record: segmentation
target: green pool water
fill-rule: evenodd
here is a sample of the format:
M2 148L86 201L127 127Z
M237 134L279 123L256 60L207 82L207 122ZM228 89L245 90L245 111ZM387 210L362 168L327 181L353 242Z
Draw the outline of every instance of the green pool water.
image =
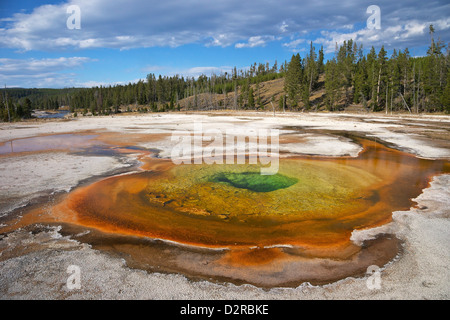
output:
M298 179L285 176L281 174L269 175L262 175L258 172L241 172L237 173L231 172L222 172L213 176L210 181L213 182L219 182L226 183L232 186L237 188L250 190L256 192L269 192L290 187L298 182Z
M280 162L279 172L273 175L262 175L259 166L253 165L219 165L179 166L172 169L169 173L149 183L147 195L151 202L164 202L166 207L170 207L197 215L237 217L264 216L279 217L286 216L305 219L318 217L322 219L346 214L348 206L364 208L372 204L370 185L380 181L377 177L363 170L350 166L342 165L326 161L284 160Z

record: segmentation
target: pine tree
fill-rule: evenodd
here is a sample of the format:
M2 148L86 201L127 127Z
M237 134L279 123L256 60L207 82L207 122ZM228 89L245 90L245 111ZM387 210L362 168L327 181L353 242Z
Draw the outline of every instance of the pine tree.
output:
M250 87L248 91L248 108L251 109L255 109L255 104L254 91L252 87Z
M306 73L305 78L306 82L305 82L308 86L308 92L310 92L315 88L318 78L319 73L318 70L318 65L316 61L316 57L315 48L314 49L313 44L311 41L310 46L310 50L309 54L306 59L305 72Z
M424 90L427 97L427 107L428 111L443 111L447 107L442 104L442 98L446 80L448 64L448 55L447 58L443 55L443 50L445 46L440 40L435 43L434 36L434 29L433 25L429 25L429 31L431 38L431 43L425 59L424 72L425 75L424 80Z
M287 95L287 101L290 107L297 108L300 98L302 84L303 74L300 55L298 53L292 56L291 60L287 68L285 79L284 90Z
M338 92L339 84L338 72L337 63L335 58L328 61L325 66L325 78L326 102L327 110L331 111L335 110L335 106Z
M355 48L352 39L348 41L344 41L343 45L339 47L337 55L338 80L338 86L344 88L345 94L345 98L344 103L346 107L351 101L351 88L353 80L354 72L355 56L354 52Z
M378 72L377 88L376 99L376 110L380 110L383 106L385 103L385 92L387 85L387 53L384 48L384 46L382 46L378 54L377 64Z
M368 55L367 56L367 82L369 94L368 98L371 102L371 107L373 111L374 108L376 96L377 82L378 69L377 71L377 56L375 50L376 49L372 46L370 51Z
M365 57L357 62L355 69L355 75L353 79L353 102L356 103L365 102L368 95L367 88L368 88L367 83L367 69L366 71L367 66Z
M443 91L442 99L442 103L444 111L448 114L450 113L450 67L447 72L446 83L446 85Z
M325 70L324 61L324 54L323 47L322 45L319 51L318 58L318 74L322 74Z
M388 103L390 106L390 110L392 110L394 106L394 100L396 96L397 96L401 86L401 73L399 61L399 55L395 49L394 50L389 62L389 71L390 83L388 97L389 100Z

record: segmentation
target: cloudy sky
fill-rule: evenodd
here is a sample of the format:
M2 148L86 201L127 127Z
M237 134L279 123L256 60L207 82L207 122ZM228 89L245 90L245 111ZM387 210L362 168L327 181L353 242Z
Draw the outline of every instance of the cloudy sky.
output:
M312 40L317 50L323 45L327 58L333 56L335 45L351 38L368 50L372 45L378 50L383 44L387 50L409 48L410 53L417 56L424 54L430 41L428 26L433 23L437 36L447 44L450 40L450 2L446 0L411 1L407 0L343 0L337 1L267 0L100 0L18 1L0 0L0 85L11 87L62 87L106 85L133 82L144 78L148 73L191 76L229 71L232 67L245 68L255 62L282 63L298 52L304 58ZM373 4L380 8L380 29L375 29L366 23L372 13L367 10Z

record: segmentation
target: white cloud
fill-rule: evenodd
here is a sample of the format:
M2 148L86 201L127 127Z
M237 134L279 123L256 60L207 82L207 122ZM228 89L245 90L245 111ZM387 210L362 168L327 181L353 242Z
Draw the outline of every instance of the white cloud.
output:
M279 28L281 33L285 33L287 31L289 26L287 22L285 21L283 21L280 26Z
M96 61L86 57L61 57L59 58L33 59L20 59L0 58L0 82L12 86L45 87L67 87L75 85L75 79L76 74L70 70L82 67L86 62Z
M172 72L172 75L178 74L187 77L191 78L192 77L197 78L201 75L211 76L212 74L221 75L219 74L224 74L225 72L231 74L232 70L232 67L228 66L215 67L213 66L199 66L197 67L193 67L185 70L181 70L174 72Z
M211 36L211 37L212 40L206 43L206 46L216 46L225 47L230 45L233 41L228 35L224 34L220 34Z
M214 74L217 75L222 75L226 73L231 74L234 67L228 66L198 66L185 69L180 68L176 68L172 66L160 66L156 65L154 66L148 66L142 69L143 72L150 73L154 73L157 78L159 74L167 76L173 76L177 75L181 77L182 76L186 78L197 78L201 75L205 75L209 77ZM244 70L249 67L241 68L238 70Z
M119 85L126 85L130 83L136 83L140 81L146 81L146 79L137 78L139 79L135 79L127 81L109 81L111 82L105 81L89 81L76 83L76 87L84 87L88 88L95 87L101 87L99 86L105 87Z
M23 51L32 50L56 50L67 49L110 48L127 49L139 47L167 46L174 47L194 43L210 46L260 47L280 36L287 37L293 34L300 34L304 35L326 29L329 36L339 37L338 34L359 36L362 40L371 40L364 35L370 33L364 30L355 31L355 26L365 22L368 17L366 10L368 5L358 0L344 0L334 3L322 0L315 1L263 0L257 2L237 0L192 0L188 1L180 0L151 1L145 0L68 0L60 4L39 6L30 13L19 13L1 19L0 46ZM392 42L403 41L407 38L410 43L416 44L424 40L420 26L432 23L440 30L446 30L442 38L449 38L449 22L447 17L450 7L447 0L436 0L432 3L407 0L396 2L389 0L378 0L377 5L381 7L382 33L378 35L370 34L373 43L388 40ZM69 5L79 5L81 14L81 30L71 30L67 28L66 21L70 15L65 11ZM402 25L403 31L395 34L393 38L387 39L390 34L390 28ZM334 41L328 36L324 41Z
M447 18L434 21L425 21L421 22L416 20L410 20L403 24L399 24L383 27L380 30L364 28L356 31L344 33L335 31L321 31L322 37L315 39L313 43L323 44L325 52L334 52L336 43L339 45L351 39L360 44L364 44L366 48L371 46L380 47L383 45L387 47L403 47L413 45L419 43L422 45L428 45L428 29L430 24L434 25L437 32L442 32L445 34L450 31L450 18Z
M2 74L27 73L46 73L52 71L64 69L68 69L81 66L83 64L90 61L93 61L93 59L85 57L61 57L59 58L33 59L18 59L0 58L0 73Z
M254 36L249 38L247 43L236 43L235 47L238 48L248 48L259 47L263 47L270 41L272 41L276 38L273 36Z
M284 45L282 46L288 48L290 51L295 52L301 51L301 49L299 47L300 44L303 44L307 41L304 39L296 39L286 43L281 44Z
M299 52L311 39L316 46L322 44L326 52L334 52L336 44L351 39L367 48L371 46L391 48L422 46L429 44L428 27L432 22L436 30L436 36L448 42L450 38L449 0L435 0L431 2L378 0L377 4L381 9L381 30L370 30L364 27L368 16L366 11L368 4L358 0L343 0L333 3L323 0L311 1L289 0L261 0L257 2L237 0L164 0L62 0L59 4L38 6L27 13L21 12L0 19L0 47L13 49L20 52L33 50L61 52L100 48L113 48L123 50L146 47L176 47L188 44L197 44L213 47L253 48L266 46L269 42L278 41L288 51ZM24 86L67 86L101 82L75 82L76 70L92 60L82 57L44 59L0 59L0 83L17 84ZM175 71L169 67L148 66L143 68L143 72L160 72L167 75L176 74L197 77L201 74L230 72L232 68L207 66ZM69 5L79 5L81 13L81 30L68 30L66 22L69 15L66 10Z

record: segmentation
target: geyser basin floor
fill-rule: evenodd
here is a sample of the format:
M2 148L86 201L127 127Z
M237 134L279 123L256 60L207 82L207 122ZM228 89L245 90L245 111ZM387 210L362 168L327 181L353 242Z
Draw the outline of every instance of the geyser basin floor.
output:
M323 260L322 268L318 268L319 263L306 265L319 259L303 259L304 265L283 263L274 256L290 248L253 249L251 262L259 263L259 267L249 265L231 268L229 264L224 264L220 274L216 268L210 268L216 260L231 252L227 250L212 250L138 237L108 233L78 225L57 222L55 227L47 228L47 224L25 226L43 219L28 219L27 213L29 206L17 212L29 220L11 227L8 220L0 220L0 299L238 299L446 299L450 298L449 283L449 243L448 239L450 198L448 189L450 174L443 174L430 179L431 183L419 196L408 210L394 213L392 222L379 228L366 230L370 234L388 233L401 239L403 249L400 256L381 270L381 290L368 290L365 277L353 277L359 274L364 275L366 270L361 260L353 259L360 268L350 269L349 260ZM324 155L319 151L324 150L328 156L345 156L349 148L339 148L341 132L354 132L363 137L367 135L378 141L390 141L395 149L405 150L421 157L449 159L450 141L449 116L397 115L386 117L382 114L348 114L292 113L281 114L245 112L246 123L260 127L276 125L281 130L287 125L301 136L305 133L323 136L318 129L333 130L325 133L331 137L307 148L303 146L298 152ZM238 123L235 112L222 117L210 117L212 111L202 115L174 113L104 117L86 117L71 121L45 121L28 123L0 124L0 141L51 134L80 133L100 135L101 141L112 145L125 147L130 145L167 150L170 146L164 136L170 138L170 129L189 128L189 124L200 119L219 129L229 123ZM288 273L276 273L277 268L290 267L290 271L320 283L311 272L321 276L335 274L337 279L351 275L345 279L326 286L310 286L265 290L251 286L238 286L211 283L214 279L238 282L260 281L272 277L273 281L266 280L266 286L276 286ZM99 162L92 157L80 155L81 163L64 160L48 165L46 152L32 153L35 170L47 166L49 172L54 168L73 174L72 166L85 169L91 182L81 182L83 186L98 180L98 174L111 176L110 165ZM33 178L34 183L29 183L29 172L23 169L21 157L3 155L3 164L14 162L7 170L20 181L26 178L28 185L60 188L80 186L79 178L68 184L57 177L49 185ZM82 290L68 290L64 284L67 278L66 267L72 264L78 264L82 271ZM381 267L388 258L388 246L365 241L361 244L370 257L381 257L373 263ZM48 207L62 200L63 195L43 197L36 206ZM242 251L234 250L233 258L251 256ZM358 236L358 242L369 238L363 230ZM338 147L335 155L322 143ZM280 136L280 143L288 143L283 137L291 139L294 134ZM194 282L189 280L198 276L209 281ZM344 262L339 267L335 264L331 270L330 263ZM298 138L288 142L302 143ZM351 148L356 155L360 148ZM48 221L52 219L42 210ZM147 273L138 269L156 271ZM387 243L394 242L383 236ZM148 169L157 167L154 162ZM95 168L85 163L95 163ZM300 283L300 278L290 277ZM116 255L105 254L106 250ZM252 273L253 279L247 276Z
M375 227L390 221L392 211L408 209L413 203L409 200L420 194L432 175L449 171L447 162L423 160L371 141L361 140L364 150L357 158L319 158L299 157L280 160L280 173L285 187L263 192L251 191L252 179L244 179L245 189L240 178L260 171L249 165L211 166L205 165L175 166L168 160L147 158L144 172L108 178L74 191L47 212L38 212L40 221L66 224L67 229L88 228L95 231L84 239L100 248L122 254L132 265L151 270L181 272L187 275L259 285L267 287L298 284L307 281L314 283L326 283L350 276L363 274L370 264L383 265L398 254L398 241L393 237L383 237L357 246L350 241L351 232L356 229ZM224 174L227 181L216 178ZM150 239L162 239L170 242L155 241ZM179 247L171 242L188 245Z

